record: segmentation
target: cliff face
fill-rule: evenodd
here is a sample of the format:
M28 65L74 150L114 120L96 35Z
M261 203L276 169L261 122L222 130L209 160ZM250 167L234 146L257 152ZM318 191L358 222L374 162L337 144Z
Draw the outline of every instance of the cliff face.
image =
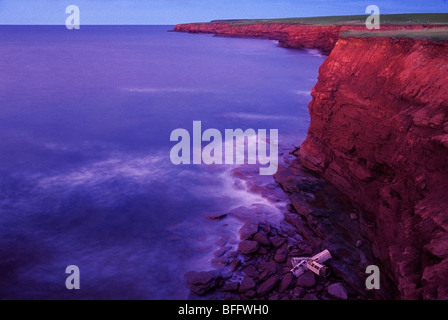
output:
M364 30L367 28L363 25L337 25L319 26L303 24L280 23L260 24L239 24L220 22L214 23L197 23L176 25L174 31L180 32L201 33L211 33L222 36L267 38L277 40L281 46L291 48L303 48L318 49L324 54L328 55L332 50L338 40L340 33L344 30ZM425 28L420 25L401 26L397 25L385 25L381 27L382 31L402 29L408 29L419 30Z
M448 173L448 43L440 44L413 40L367 39L350 38L339 40L320 70L319 80L312 92L313 101L309 105L311 120L308 136L299 153L303 165L310 170L318 172L365 209L360 221L362 231L372 242L375 255L381 259L391 276L396 281L403 298L448 299L448 293Z
M202 24L195 24L177 25L174 31L197 33L213 33L222 36L230 36L249 37L266 38L278 40L281 46L295 48L311 48L321 50L324 54L328 54L333 48L338 38L341 31L341 26L316 27L306 26L299 26L288 24L260 24L234 25L226 23L206 23Z
M353 26L317 26L282 24L269 24L233 25L228 23L176 25L176 31L213 33L225 36L261 37L279 40L282 46L297 48L314 48L330 55L321 67L318 82L312 92L313 99L309 106L311 119L308 135L299 152L302 166L321 175L346 194L359 208L359 226L362 234L371 241L375 255L385 264L381 271L394 280L403 299L448 299L448 154L448 43L406 39L398 40L383 38L339 38L340 31L364 28ZM294 179L283 177L283 188L291 194L290 198L294 200L300 192ZM424 26L382 26L382 31L394 29L422 29ZM291 201L298 213L303 211L303 204ZM291 168L288 174L294 174L295 170Z

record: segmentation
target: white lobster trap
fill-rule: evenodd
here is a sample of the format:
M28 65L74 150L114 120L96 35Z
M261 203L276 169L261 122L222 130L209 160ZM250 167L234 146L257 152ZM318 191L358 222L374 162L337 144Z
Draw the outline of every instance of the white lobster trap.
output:
M322 277L326 277L329 275L330 269L322 264L326 261L332 258L331 253L327 250L325 250L310 258L304 257L292 258L291 262L292 262L293 267L291 271L297 278L304 273L307 269Z

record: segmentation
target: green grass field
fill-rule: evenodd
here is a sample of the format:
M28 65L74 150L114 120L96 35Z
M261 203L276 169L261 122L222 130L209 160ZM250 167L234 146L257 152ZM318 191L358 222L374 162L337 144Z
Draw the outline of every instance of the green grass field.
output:
M335 16L317 17L295 18L273 19L254 19L232 20L215 20L211 22L231 23L236 25L255 24L253 23L262 24L281 23L302 24L319 25L323 26L328 25L364 25L368 15L352 15L350 16ZM381 24L426 24L439 25L444 24L448 25L448 13L444 13L442 14L387 14L381 15Z
M437 41L448 41L448 28L441 28L439 29L415 30L406 30L384 31L374 31L376 32L366 31L346 30L341 33L341 37L348 37L371 38L377 37L390 38L394 38L398 39L403 38L417 39Z

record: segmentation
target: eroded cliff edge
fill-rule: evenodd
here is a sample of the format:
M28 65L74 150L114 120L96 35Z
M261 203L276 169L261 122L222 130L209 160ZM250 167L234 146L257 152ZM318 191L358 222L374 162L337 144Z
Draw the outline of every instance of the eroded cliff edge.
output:
M174 31L178 32L201 33L210 33L221 36L238 37L251 37L271 39L279 41L280 46L290 48L307 48L320 50L323 54L327 55L332 51L342 32L346 30L366 30L365 25L350 24L328 25L320 25L297 23L249 23L241 24L233 22L217 21L209 23L198 23L180 24L175 26ZM381 26L381 31L406 30L421 30L441 27L437 25L421 25L417 24L403 25L396 25L393 24Z
M311 122L307 138L299 153L303 166L322 175L364 208L365 212L361 217L361 230L372 242L375 255L379 257L395 280L403 298L448 299L448 199L446 195L448 183L448 44L406 39L397 40L381 38L346 38L338 41L334 49L321 67L318 82L312 92L313 99L309 106Z
M261 37L279 40L280 44L287 47L319 49L330 56L320 68L319 80L312 92L313 99L309 106L311 122L307 138L298 153L302 167L321 175L346 194L359 208L359 227L363 235L370 240L375 254L384 264L384 270L395 282L402 299L448 299L448 200L446 193L448 186L448 43L406 38L401 39L380 37L339 37L342 30L360 30L360 26L302 26L283 24L258 25L211 24L176 25L176 31L203 32L227 36ZM424 29L428 27L418 26L387 26L383 29ZM298 213L304 208L296 207ZM284 188L289 189L286 182Z

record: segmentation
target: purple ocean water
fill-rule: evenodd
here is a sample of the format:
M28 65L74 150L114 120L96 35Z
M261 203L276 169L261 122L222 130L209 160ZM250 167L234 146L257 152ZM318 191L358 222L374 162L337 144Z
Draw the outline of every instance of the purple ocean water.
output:
M170 162L171 131L182 127L191 132L193 121L200 120L204 129L279 129L279 145L287 151L304 140L309 123L308 106L311 89L317 81L318 68L325 59L317 53L279 48L273 40L224 38L205 35L168 32L173 26L82 26L80 30L68 30L63 26L0 26L0 299L187 299L188 292L183 275L187 270L212 270L211 260L216 241L225 237L233 246L237 244L238 220L211 221L206 215L228 212L235 207L257 204L276 207L265 197L249 191L244 182L231 174L232 166L174 165ZM81 290L67 290L65 268L69 265L78 265L81 273Z

